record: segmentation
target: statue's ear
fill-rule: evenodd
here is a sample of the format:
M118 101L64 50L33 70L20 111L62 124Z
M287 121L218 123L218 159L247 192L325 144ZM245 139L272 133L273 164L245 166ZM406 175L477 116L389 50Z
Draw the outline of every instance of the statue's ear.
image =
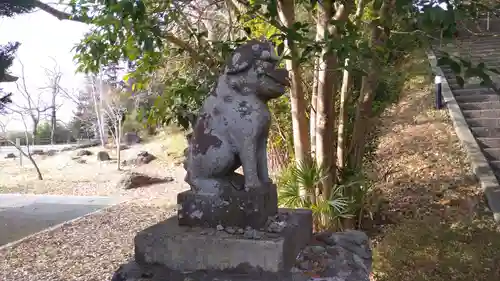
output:
M250 43L235 50L231 57L228 60L226 64L227 65L226 72L228 74L236 74L247 70L251 67L254 62L254 52L252 49Z

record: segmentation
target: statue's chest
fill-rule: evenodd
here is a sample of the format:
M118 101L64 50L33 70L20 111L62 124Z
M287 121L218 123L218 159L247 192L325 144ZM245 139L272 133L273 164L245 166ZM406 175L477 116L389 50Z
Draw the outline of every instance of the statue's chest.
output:
M246 100L242 100L235 103L234 111L238 117L245 121L255 122L259 124L266 124L270 122L271 118L270 112L267 106L260 102L250 101Z

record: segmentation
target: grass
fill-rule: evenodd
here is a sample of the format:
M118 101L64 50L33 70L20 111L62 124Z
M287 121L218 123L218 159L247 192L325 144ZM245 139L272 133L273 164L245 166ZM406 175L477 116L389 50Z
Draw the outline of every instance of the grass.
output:
M187 141L185 136L185 132L179 128L172 126L170 126L165 128L155 136L150 138L145 142L144 147L154 153L158 158L158 160L168 162L172 162L177 165L181 164L183 158L183 154L184 150L187 146Z
M423 53L409 65L409 78L399 102L386 110L382 116L378 127L380 139L375 154L376 161L368 170L377 192L386 202L376 227L367 231L373 231L374 262L373 267L374 279L378 281L422 281L441 280L488 281L500 280L500 233L493 221L492 215L488 212L477 182L471 171L466 154L455 133L446 109L438 111L433 108L434 102L429 65Z
M490 214L483 214L470 221L464 219L442 221L439 217L429 217L422 220L409 220L391 228L376 248L375 253L374 276L377 281L388 280L411 280L415 281L442 280L467 280L488 281L500 280L500 258L499 254L500 246L500 236L497 230L493 227Z

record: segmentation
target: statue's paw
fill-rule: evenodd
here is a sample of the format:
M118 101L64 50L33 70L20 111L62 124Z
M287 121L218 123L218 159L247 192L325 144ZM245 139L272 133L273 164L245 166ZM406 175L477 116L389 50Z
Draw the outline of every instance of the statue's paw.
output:
M273 183L272 179L268 178L270 179L266 179L262 181L262 184L266 186L270 185L274 184Z
M246 183L245 186L245 190L247 191L254 190L262 188L262 186L263 186L261 182L249 182L251 183Z

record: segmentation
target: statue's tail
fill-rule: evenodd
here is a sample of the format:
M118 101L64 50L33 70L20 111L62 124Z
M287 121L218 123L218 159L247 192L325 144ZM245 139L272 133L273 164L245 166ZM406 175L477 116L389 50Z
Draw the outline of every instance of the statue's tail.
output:
M187 145L188 143L187 148L185 148L183 153L184 157L183 163L183 167L186 171L186 175L184 181L189 184L190 184L190 178L189 167L190 155L189 151L191 146L192 133L190 133L186 135Z

